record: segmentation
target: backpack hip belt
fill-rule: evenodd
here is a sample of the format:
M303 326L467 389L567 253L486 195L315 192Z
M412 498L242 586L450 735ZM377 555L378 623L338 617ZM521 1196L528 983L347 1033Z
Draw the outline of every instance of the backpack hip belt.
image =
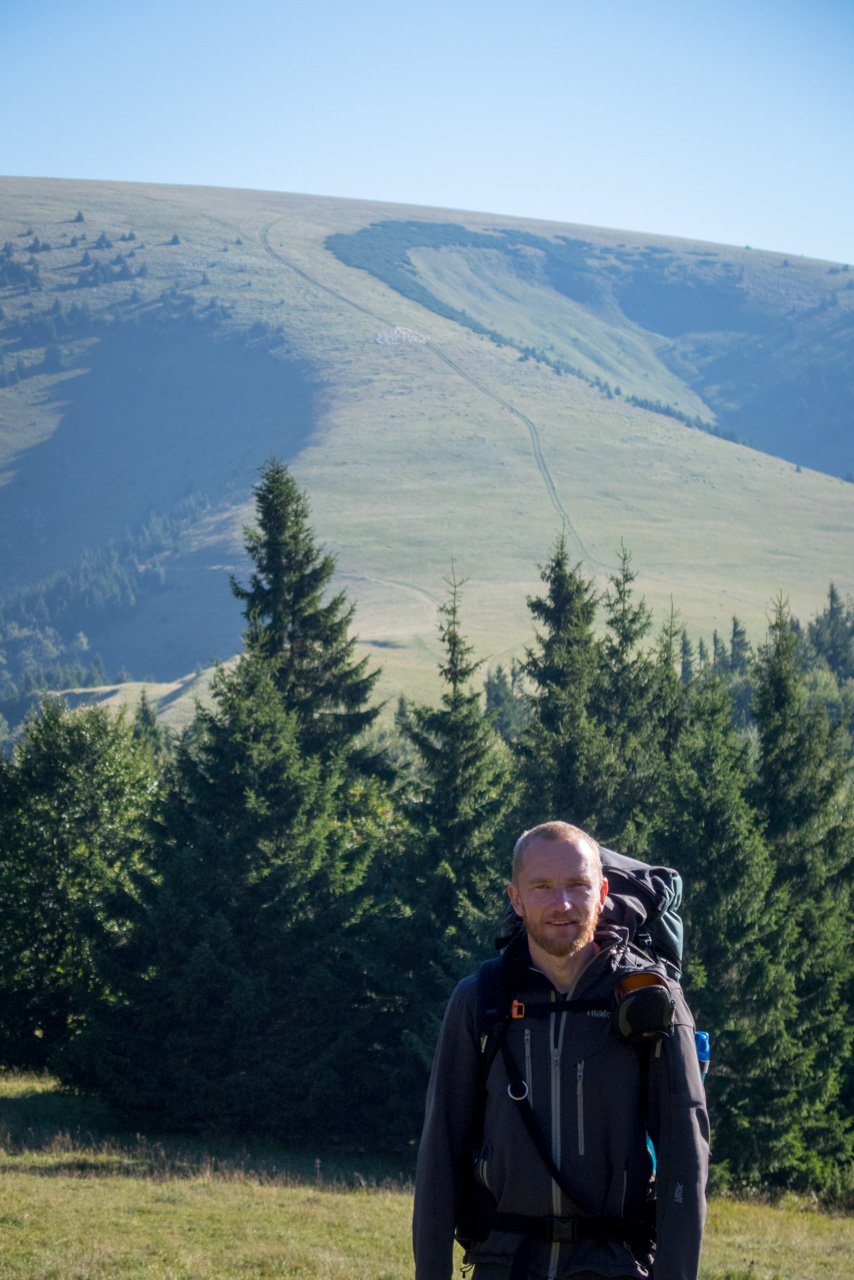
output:
M522 1235L550 1243L576 1243L588 1239L624 1241L637 1249L649 1252L654 1242L651 1224L639 1218L625 1218L554 1216L535 1216L495 1211L489 1211L486 1224L488 1230Z
M587 1217L532 1216L491 1210L486 1213L484 1225L487 1231L500 1231L523 1236L515 1251L508 1280L527 1280L534 1245L539 1239L551 1243L576 1243L586 1240L608 1240L624 1242L635 1252L649 1254L653 1248L654 1232L651 1222L640 1219L622 1219Z

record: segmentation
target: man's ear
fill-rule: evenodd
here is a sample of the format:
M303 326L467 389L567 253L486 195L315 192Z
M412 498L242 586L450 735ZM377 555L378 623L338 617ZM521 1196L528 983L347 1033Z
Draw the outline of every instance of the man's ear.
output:
M511 882L508 886L508 894L512 905L516 915L521 917L522 913L520 906L518 891L517 886Z
M599 902L599 910L601 911L604 907L608 892L609 887L607 879L603 877L602 889L601 887Z

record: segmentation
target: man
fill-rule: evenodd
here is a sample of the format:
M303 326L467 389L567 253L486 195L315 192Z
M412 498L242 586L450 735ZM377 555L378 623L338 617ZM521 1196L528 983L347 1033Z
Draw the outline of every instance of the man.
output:
M675 1011L669 1033L639 1046L620 1038L610 1010L618 984L667 983L650 962L627 949L626 930L596 927L608 893L597 842L579 828L552 821L523 834L515 846L509 897L524 926L513 961L513 1015L489 1067L485 1097L478 1091L481 1052L477 973L461 981L450 1000L436 1047L418 1162L413 1230L417 1280L450 1280L455 1225L475 1203L476 1228L468 1231L466 1263L475 1263L474 1280L519 1280L526 1275L554 1280L639 1280L652 1274L648 1221L655 1222L655 1280L696 1280L705 1210L704 1192L708 1159L708 1123L690 1013L677 983L669 983ZM650 1200L653 1165L647 1134L656 1152L655 1202Z

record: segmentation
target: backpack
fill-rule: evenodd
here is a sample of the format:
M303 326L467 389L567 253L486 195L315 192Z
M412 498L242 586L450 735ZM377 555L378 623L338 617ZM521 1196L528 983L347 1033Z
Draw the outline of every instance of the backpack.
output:
M504 1032L510 1019L517 1015L513 979L516 957L524 946L524 926L510 907L494 946L504 954L480 965L477 988L477 1032L480 1048L476 1111L463 1145L460 1192L455 1235L466 1250L493 1229L515 1230L524 1235L512 1267L511 1280L519 1280L525 1273L533 1242L538 1238L579 1240L583 1238L630 1239L641 1253L654 1248L654 1200L642 1221L606 1220L588 1214L575 1219L530 1219L510 1224L510 1215L497 1215L473 1175L483 1137L487 1078L498 1051L505 1048ZM678 911L682 896L682 878L672 869L651 866L602 847L602 866L610 890L599 920L626 929L628 946L649 961L650 984L624 1002L631 1011L618 1010L618 1033L637 1046L644 1073L647 1056L642 1046L668 1032L673 1003L665 979L681 980L683 930ZM577 1205L579 1196L567 1187L538 1131L530 1106L522 1095L520 1113L538 1153L556 1181ZM614 1000L581 1000L568 1001L563 1007L574 1010L614 1008Z

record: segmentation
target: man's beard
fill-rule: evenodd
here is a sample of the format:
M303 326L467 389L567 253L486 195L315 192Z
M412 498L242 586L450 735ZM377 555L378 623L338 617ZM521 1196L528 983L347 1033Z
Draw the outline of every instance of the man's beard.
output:
M556 958L567 958L583 950L593 939L598 919L598 913L583 922L579 920L579 930L574 936L569 933L564 937L543 933L536 927L525 921L528 936L546 953Z

